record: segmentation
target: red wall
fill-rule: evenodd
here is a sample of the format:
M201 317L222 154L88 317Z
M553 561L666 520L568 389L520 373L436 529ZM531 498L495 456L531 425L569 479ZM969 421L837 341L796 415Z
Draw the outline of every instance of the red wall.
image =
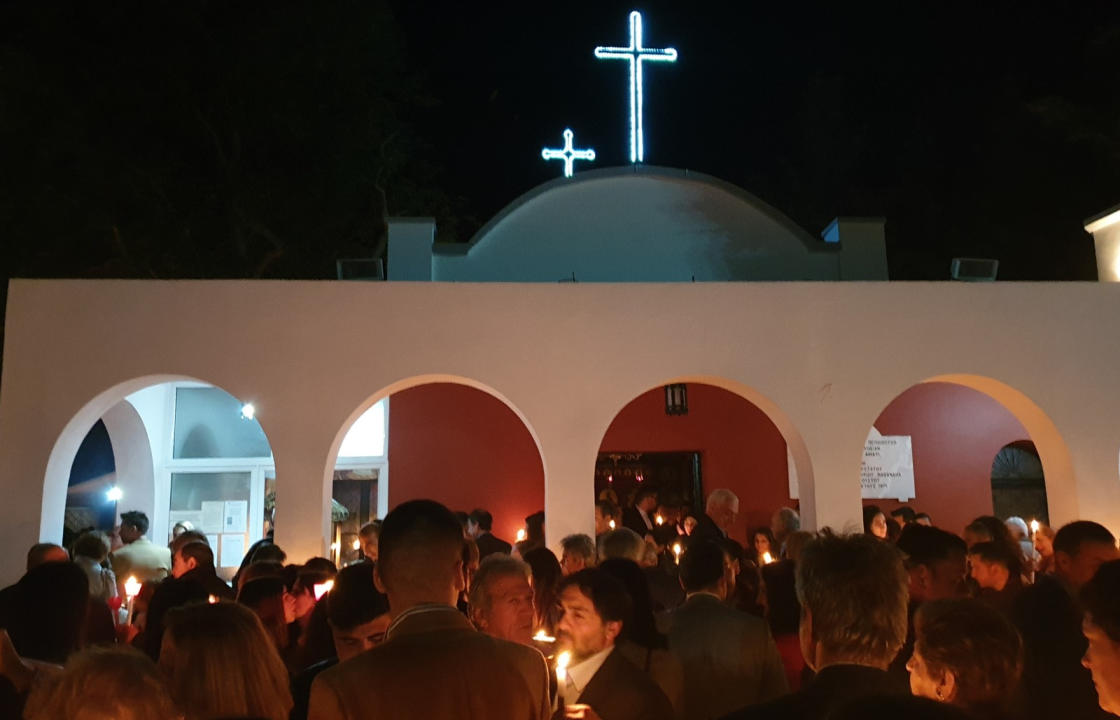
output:
M494 515L494 534L512 543L525 517L544 508L543 466L535 443L521 420L501 401L486 393L466 386L446 383L434 383L411 388L392 395L389 406L389 508L406 500L420 498L434 499L455 510L470 511L478 506L488 510Z
M765 414L753 404L738 395L714 386L689 383L688 388L688 414L683 416L666 416L663 389L656 388L638 397L620 411L605 434L600 451L699 451L701 455L701 471L705 496L712 490L723 487L731 489L740 499L739 519L732 536L741 543L745 540L748 527L767 525L774 510L790 503L785 439Z
M999 403L981 392L951 383L925 383L911 387L890 403L875 422L875 427L884 435L912 435L916 499L906 503L919 511L929 512L935 525L959 534L974 517L993 512L990 477L993 460L1002 447L1010 443L1029 439L1028 433L1014 416ZM865 504L876 504L888 512L900 504L895 500L864 500Z

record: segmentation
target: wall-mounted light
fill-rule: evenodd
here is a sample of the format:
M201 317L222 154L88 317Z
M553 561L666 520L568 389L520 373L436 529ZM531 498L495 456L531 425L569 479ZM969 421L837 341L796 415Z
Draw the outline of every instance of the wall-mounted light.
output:
M682 383L678 383L665 386L665 411L667 415L685 415L688 413L687 390L686 384Z
M108 502L119 502L123 497L123 491L117 486L111 486L106 493L106 498Z
M254 420L256 412L255 406L251 403L245 403L241 408L241 417L246 420Z

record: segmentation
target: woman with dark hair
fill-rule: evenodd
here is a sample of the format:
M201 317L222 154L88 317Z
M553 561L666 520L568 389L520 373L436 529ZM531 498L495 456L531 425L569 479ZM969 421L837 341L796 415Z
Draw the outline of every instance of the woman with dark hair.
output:
M545 630L548 635L554 635L555 626L558 619L558 609L557 588L563 576L561 566L553 553L546 548L538 547L527 552L522 559L529 565L531 570L535 612L536 612L535 626Z
M863 508L863 523L864 533L871 535L883 540L887 539L888 528L886 520L886 516L879 506L875 505L869 505Z
M750 545L747 555L758 567L780 559L780 549L777 545L773 532L769 526L762 526L752 529L750 536ZM769 553L769 559L766 558Z
M915 644L913 654L907 664L912 692L917 695L956 705L985 720L994 720L1009 717L1009 701L1016 695L1022 668L1022 642L1016 629L1000 612L978 601L970 599L948 599L928 602L920 607L915 617Z

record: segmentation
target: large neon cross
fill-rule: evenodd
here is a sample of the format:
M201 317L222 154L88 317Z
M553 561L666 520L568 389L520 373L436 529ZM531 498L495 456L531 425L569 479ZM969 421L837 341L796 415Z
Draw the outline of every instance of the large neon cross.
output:
M595 56L600 59L621 59L629 61L630 81L630 159L632 163L644 162L643 105L643 61L672 62L677 61L677 51L673 48L655 49L642 47L642 18L640 12L634 11L629 14L630 43L628 47L596 47L594 51Z
M574 135L572 129L564 129L563 134L565 145L563 149L555 149L543 148L541 155L546 160L564 159L564 177L572 177L574 160L594 161L596 157L595 149L577 150L573 149Z

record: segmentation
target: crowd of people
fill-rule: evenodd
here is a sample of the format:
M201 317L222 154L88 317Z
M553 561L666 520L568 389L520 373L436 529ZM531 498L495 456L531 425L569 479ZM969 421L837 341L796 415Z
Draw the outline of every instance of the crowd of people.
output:
M1108 717L1120 713L1120 553L1110 531L1091 521L1074 521L1056 530L1016 518L979 517L957 534L905 506L891 513L867 507L862 532L803 531L795 508L779 508L768 526L752 529L741 545L734 537L740 499L726 489L711 491L702 510L687 511L644 487L623 509L609 496L595 504L596 535L571 535L559 541L560 558L546 546L543 512L529 517L526 535L513 544L494 536L490 512L456 513L431 500L407 501L360 531L361 560L340 569L323 557L294 565L270 539L255 543L229 584L219 576L206 535L178 526L168 548L147 540L148 520L141 512L124 512L115 538L90 530L65 547L43 543L29 549L26 575L0 593L0 718L33 720L166 719L356 720L360 718L464 718L648 720L905 717L992 720Z

